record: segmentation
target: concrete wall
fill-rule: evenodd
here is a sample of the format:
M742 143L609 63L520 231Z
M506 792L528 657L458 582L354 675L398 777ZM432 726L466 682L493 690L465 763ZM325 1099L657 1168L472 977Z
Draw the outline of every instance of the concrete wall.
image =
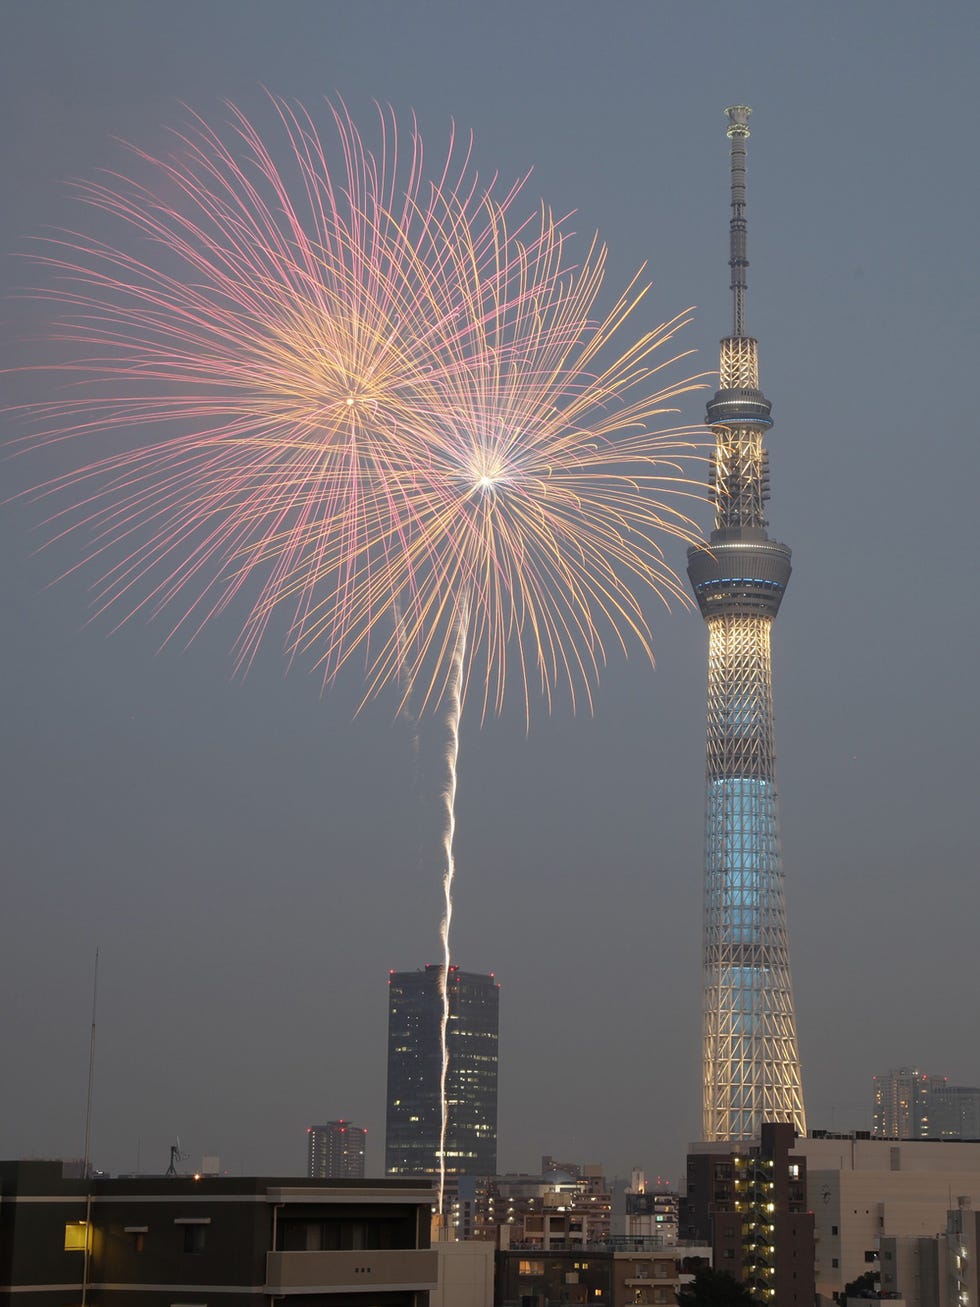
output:
M876 1264L865 1260L865 1253L878 1248L881 1237L933 1236L945 1231L950 1194L967 1194L980 1206L980 1171L930 1172L914 1168L906 1170L814 1170L808 1170L808 1204L814 1213L816 1248L815 1264L817 1292L827 1298ZM939 1150L973 1145L934 1145ZM972 1156L980 1162L980 1148ZM889 1141L880 1141L887 1149Z
M488 1241L472 1241L458 1242L442 1241L433 1245L433 1250L438 1256L438 1287L430 1293L430 1307L493 1307L495 1245Z

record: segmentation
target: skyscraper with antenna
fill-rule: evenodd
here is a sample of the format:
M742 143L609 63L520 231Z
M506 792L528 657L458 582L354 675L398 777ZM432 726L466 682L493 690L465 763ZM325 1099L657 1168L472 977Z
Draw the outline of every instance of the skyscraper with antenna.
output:
M731 158L730 260L733 315L732 334L721 341L719 389L707 406L707 422L715 436L710 479L715 523L708 542L688 550L688 576L709 632L707 712L702 1091L703 1137L707 1140L741 1140L756 1137L763 1121L792 1123L801 1135L806 1130L790 968L776 790L770 643L771 629L791 573L791 550L768 536L764 507L769 497L768 456L764 442L772 408L759 387L758 342L745 329L747 250L745 175L749 107L740 105L726 109Z

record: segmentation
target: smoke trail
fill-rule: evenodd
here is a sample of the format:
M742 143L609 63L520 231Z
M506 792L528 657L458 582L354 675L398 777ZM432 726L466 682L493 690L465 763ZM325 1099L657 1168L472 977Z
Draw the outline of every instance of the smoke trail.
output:
M449 1063L448 1036L449 1011L450 931L453 909L452 893L455 868L454 856L455 806L459 744L459 730L464 688L464 669L470 608L470 595L467 589L457 612L451 672L447 693L448 701L446 720L449 736L446 758L448 777L444 792L445 816L444 839L444 914L439 928L443 947L443 966L440 984L442 1003L440 1030L441 1055L440 1096L441 1114L439 1156L438 1219L442 1224L445 1180L445 1152L448 1116L447 1081Z

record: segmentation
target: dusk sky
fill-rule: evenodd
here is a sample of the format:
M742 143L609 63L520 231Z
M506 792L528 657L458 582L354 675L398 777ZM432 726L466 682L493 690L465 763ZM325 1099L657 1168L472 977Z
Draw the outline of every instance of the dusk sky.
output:
M220 124L228 100L263 121L268 90L326 116L324 97L342 97L369 139L382 102L406 124L415 111L432 158L441 157L451 125L474 134L474 165L508 181L533 169L525 198L570 212L584 247L596 229L609 247L608 302L644 262L655 286L634 324L643 331L694 305L675 376L716 369L718 339L729 331L727 104L750 104L748 329L760 339L762 387L772 403L770 534L793 547L793 577L773 633L776 734L790 940L809 1126L870 1129L871 1075L902 1064L980 1085L976 1011L980 852L978 829L977 367L980 303L977 251L980 8L902 0L727 4L665 0L326 1L182 0L6 0L0 54L4 358L21 367L51 359L50 310L13 292L44 277L24 261L38 235L86 221L66 184L121 165L124 139L154 152L193 110ZM109 1170L164 1170L176 1135L192 1164L212 1153L233 1173L301 1173L307 1124L343 1116L368 1128L368 1173L383 1171L387 973L439 960L438 740L424 730L418 751L390 693L355 715L361 684L354 668L330 689L271 639L244 680L233 674L234 621L217 618L187 649L161 648L162 627L91 619L93 569L59 581L80 541L43 550L42 511L18 499L1 512L4 668L1 1157L82 1155L93 958L101 950L92 1162ZM453 954L464 970L493 971L501 982L499 1170L537 1171L541 1154L676 1177L700 1125L700 978L706 629L697 611L649 606L657 666L611 654L591 716L537 705L527 734L518 703L481 726L477 703L462 719ZM79 461L74 448L6 461L4 499ZM704 393L686 397L677 423L703 421ZM9 382L12 401L38 396L22 370ZM684 546L670 542L669 561L683 575Z

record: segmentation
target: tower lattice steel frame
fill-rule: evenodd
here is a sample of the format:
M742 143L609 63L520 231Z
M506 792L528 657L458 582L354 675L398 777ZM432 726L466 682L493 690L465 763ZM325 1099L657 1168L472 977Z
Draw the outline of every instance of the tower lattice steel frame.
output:
M764 509L769 496L768 459L763 436L771 424L771 405L759 388L758 341L745 334L746 251L745 162L749 107L727 108L731 149L730 261L733 316L732 335L721 341L719 389L707 406L707 422L715 436L711 487L716 519L708 543L688 550L688 575L709 633L707 716L703 1035L703 1131L705 1140L742 1140L757 1137L762 1121L791 1122L802 1135L806 1130L789 959L775 779L770 632L791 572L791 549L767 536Z

